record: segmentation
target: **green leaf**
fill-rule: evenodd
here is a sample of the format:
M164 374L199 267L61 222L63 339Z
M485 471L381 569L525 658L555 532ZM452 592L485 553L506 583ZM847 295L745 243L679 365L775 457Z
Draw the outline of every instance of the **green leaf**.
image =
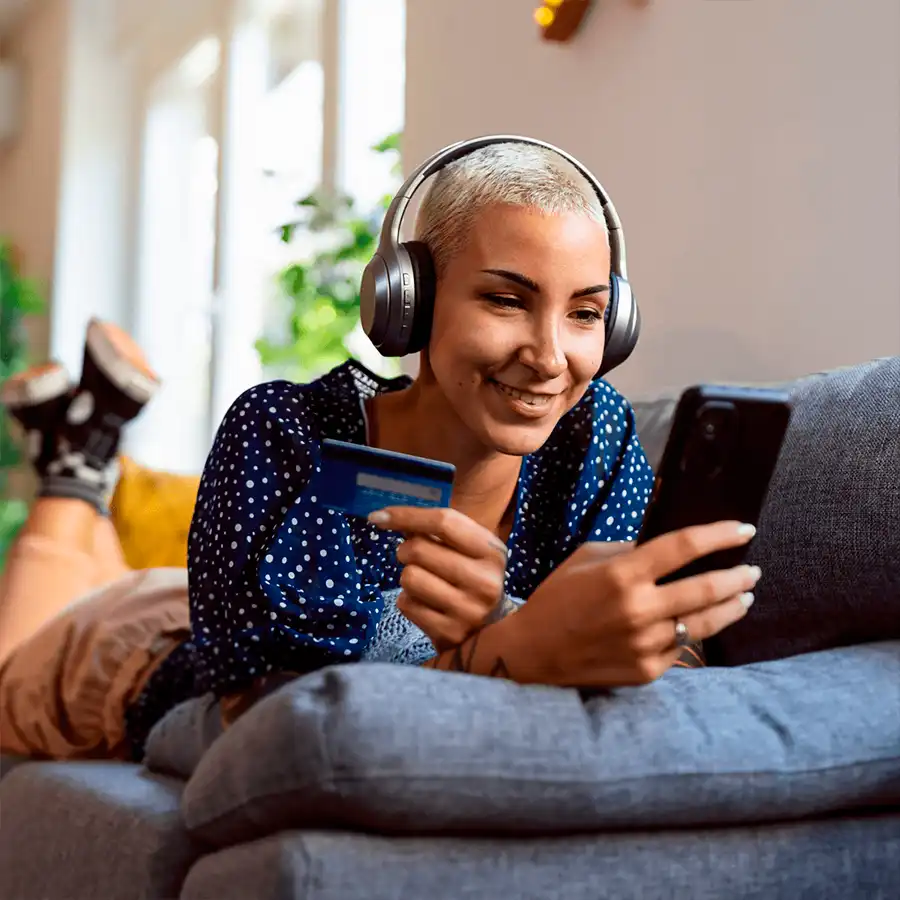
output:
M287 223L280 228L282 240L289 244L299 229L322 236L324 240L306 259L296 260L279 273L277 284L285 305L282 331L265 335L254 346L262 364L273 376L308 381L347 359L351 355L345 343L359 322L360 284L363 267L375 250L382 221L391 197L382 198L372 210L361 210L353 198L343 193L320 189L294 202L304 212L299 221ZM373 152L399 154L401 134L389 135L372 148Z
M306 267L298 263L289 266L283 270L280 277L280 281L282 289L289 297L297 297L301 295L305 288L307 283L307 271Z
M400 148L402 135L401 132L396 132L387 136L379 142L370 148L377 153L396 152L400 153Z

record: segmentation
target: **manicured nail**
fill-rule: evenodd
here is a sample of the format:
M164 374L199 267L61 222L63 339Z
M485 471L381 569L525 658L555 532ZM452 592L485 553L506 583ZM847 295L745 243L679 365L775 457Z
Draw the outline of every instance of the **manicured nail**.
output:
M748 573L752 579L755 585L760 579L762 574L762 569L758 566L749 566L748 569Z
M373 524L380 526L384 526L390 523L391 517L389 513L383 510L378 510L370 513L367 518Z
M742 536L752 537L756 535L757 530L755 526L748 523L744 523L739 526L737 530L738 534Z
M740 595L739 598L740 601L746 609L749 609L753 604L755 600L755 595L751 592L745 592Z

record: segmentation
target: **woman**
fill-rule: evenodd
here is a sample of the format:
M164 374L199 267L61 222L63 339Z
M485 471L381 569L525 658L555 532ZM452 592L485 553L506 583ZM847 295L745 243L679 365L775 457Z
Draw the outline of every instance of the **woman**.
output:
M430 338L417 379L380 380L352 360L307 386L276 382L251 389L235 402L222 423L202 478L188 550L192 640L164 642L137 691L127 690L123 713L130 723L129 744L138 750L148 728L177 699L191 691L218 695L226 724L283 680L331 663L386 658L519 681L584 686L639 684L658 678L683 655L677 628L702 641L745 615L759 571L745 566L658 586L656 581L695 558L751 540L753 528L732 522L685 530L622 553L636 536L653 481L627 404L610 386L594 379L603 357L610 260L609 238L598 199L579 171L548 149L511 143L479 149L439 171L418 215L417 235L433 256L438 283ZM376 512L368 522L323 508L311 487L323 438L335 438L451 462L457 469L451 510L396 508ZM29 653L22 644L12 658Z

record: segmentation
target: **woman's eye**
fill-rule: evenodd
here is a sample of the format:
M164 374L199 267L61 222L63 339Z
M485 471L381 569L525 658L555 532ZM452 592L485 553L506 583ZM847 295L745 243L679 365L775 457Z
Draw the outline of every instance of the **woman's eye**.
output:
M508 295L492 294L486 294L485 296L491 303L503 308L512 309L518 309L523 308L524 304L520 298Z
M593 324L603 319L602 313L595 309L581 309L574 312L574 314L580 323L587 324Z

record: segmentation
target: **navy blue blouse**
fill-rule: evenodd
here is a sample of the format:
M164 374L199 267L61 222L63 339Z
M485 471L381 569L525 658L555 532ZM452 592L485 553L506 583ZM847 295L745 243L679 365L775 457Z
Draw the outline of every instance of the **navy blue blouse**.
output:
M402 569L394 555L399 536L370 526L365 520L326 509L308 487L320 463L320 443L325 437L366 444L365 401L375 395L409 386L409 378L383 380L352 360L306 386L279 380L247 390L232 406L221 425L202 477L189 543L189 583L193 637L189 655L196 693L228 694L243 689L268 672L306 672L331 663L360 660L374 636L385 604L383 593L397 587ZM633 411L610 385L598 380L556 427L544 447L522 460L513 527L508 541L507 594L524 600L580 544L587 540L623 541L635 539L651 492L653 475L636 436Z

